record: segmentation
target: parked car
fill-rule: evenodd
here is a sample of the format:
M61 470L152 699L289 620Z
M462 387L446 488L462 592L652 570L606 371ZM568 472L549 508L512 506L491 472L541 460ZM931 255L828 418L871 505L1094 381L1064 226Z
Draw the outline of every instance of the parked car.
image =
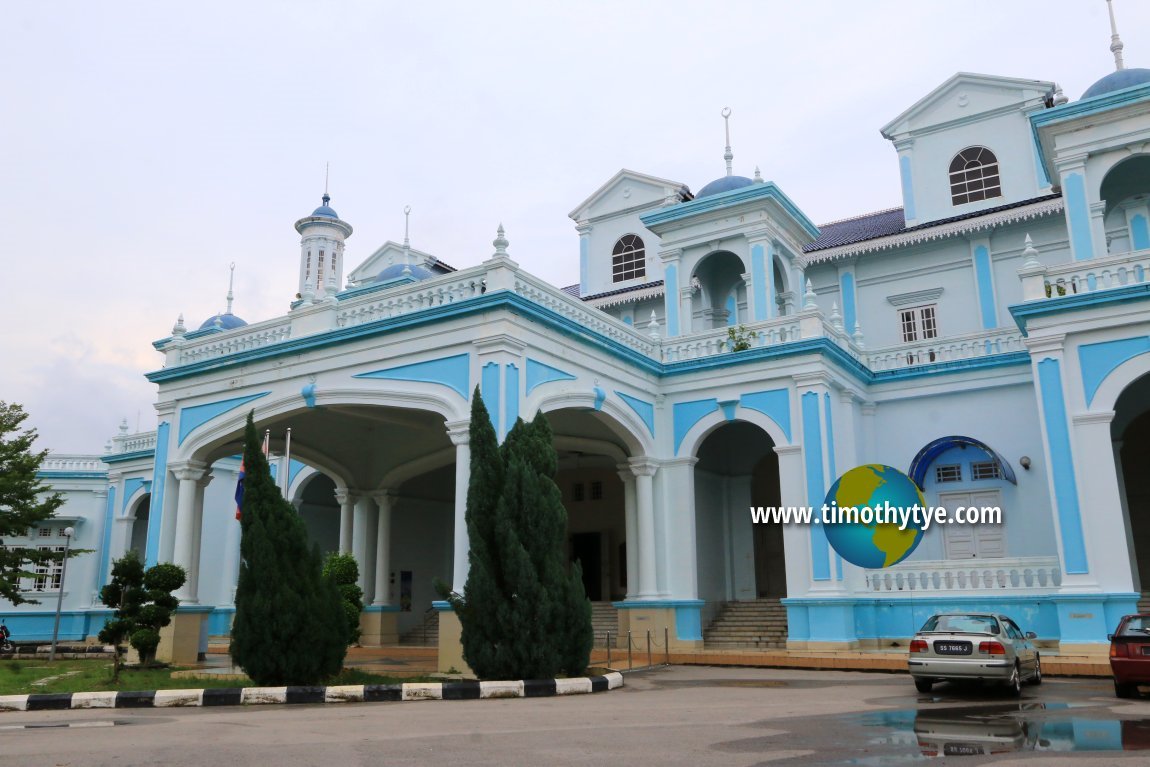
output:
M1032 642L1036 637L1034 632L1023 633L1012 619L1004 615L985 613L940 613L929 618L911 640L908 667L919 692L929 692L936 681L974 680L1005 685L1013 695L1020 695L1023 681L1036 685L1042 682L1040 653Z
M1129 698L1135 696L1138 684L1150 684L1150 615L1145 614L1123 616L1115 632L1109 635L1110 643L1109 657L1114 680L1115 695L1120 698Z

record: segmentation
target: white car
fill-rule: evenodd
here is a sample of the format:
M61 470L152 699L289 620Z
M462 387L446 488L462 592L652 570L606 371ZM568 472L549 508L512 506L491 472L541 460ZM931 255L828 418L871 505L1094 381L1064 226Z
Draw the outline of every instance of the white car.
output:
M1040 655L1032 640L1037 636L1032 632L1023 633L1012 619L1003 615L987 613L941 613L931 617L915 635L910 644L908 668L919 692L929 692L936 681L975 680L1005 685L1013 695L1020 695L1023 681L1038 685L1042 679Z

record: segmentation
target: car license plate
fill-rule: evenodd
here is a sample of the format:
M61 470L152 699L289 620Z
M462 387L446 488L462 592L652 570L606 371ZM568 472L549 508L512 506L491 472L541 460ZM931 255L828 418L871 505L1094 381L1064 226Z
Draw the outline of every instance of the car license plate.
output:
M980 755L984 753L983 749L980 745L960 743L949 743L944 745L943 752L944 756Z
M935 641L934 648L936 653L942 655L970 655L972 652L972 643L968 642L946 641Z

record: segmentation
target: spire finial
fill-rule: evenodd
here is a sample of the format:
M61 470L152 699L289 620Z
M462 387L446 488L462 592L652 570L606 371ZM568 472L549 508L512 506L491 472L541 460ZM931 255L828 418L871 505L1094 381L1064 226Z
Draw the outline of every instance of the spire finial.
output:
M732 165L733 156L730 139L729 128L729 118L732 111L730 107L724 107L721 113L725 123L725 130L726 144L724 156L726 164L726 174L728 177L733 174Z
M1124 65L1122 53L1124 47L1117 30L1116 22L1112 0L1107 0L1108 9L1112 33L1110 49L1114 56L1116 69L1120 71L1124 69Z
M496 249L492 257L501 258L508 258L509 256L506 249L509 244L509 242L505 236L505 231L501 222L497 230L497 236L492 243Z
M325 162L325 184L324 193L322 197L323 204L326 206L330 203L329 186L329 181L330 161Z
M411 205L406 205L403 210L405 217L405 226L404 245L405 249L410 247L409 236L409 221L411 209Z
M229 267L230 271L228 292L226 298L227 303L226 308L226 314L232 314L233 301L234 297L233 289L234 283L235 262L231 262Z

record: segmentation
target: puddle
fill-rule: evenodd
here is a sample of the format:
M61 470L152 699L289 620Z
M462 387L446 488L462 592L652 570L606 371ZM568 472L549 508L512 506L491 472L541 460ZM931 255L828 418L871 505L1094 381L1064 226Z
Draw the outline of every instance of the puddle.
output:
M1032 751L1061 752L1150 750L1150 719L1095 718L1083 715L1083 709L1063 703L1049 703L1032 701L988 705L880 712L863 716L859 722L865 727L882 729L888 732L871 736L868 741L871 746L892 746L899 750L907 750L900 762L950 756L984 755ZM892 760L887 756L875 759L874 764L891 764ZM851 763L870 764L866 758Z

